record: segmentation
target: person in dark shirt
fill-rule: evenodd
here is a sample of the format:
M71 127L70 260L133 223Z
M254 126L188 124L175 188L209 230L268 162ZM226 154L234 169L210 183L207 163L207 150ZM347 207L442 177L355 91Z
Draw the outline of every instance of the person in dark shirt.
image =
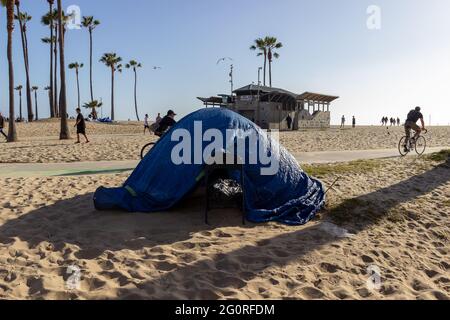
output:
M289 130L291 130L293 121L292 117L289 115L288 115L286 119L287 125Z
M83 135L86 140L86 144L90 142L86 134L86 125L85 120L81 112L81 109L79 108L76 109L77 115L75 127L77 128L77 140L76 144L80 144L80 135Z
M408 152L408 143L410 140L411 134L411 130L415 130L415 135L412 139L417 139L417 138L424 129L425 131L425 124L423 114L421 113L421 109L420 107L416 107L415 109L410 111L407 117L407 119L405 123L405 129L407 140L406 138L405 152ZM416 122L420 120L421 122L421 127L418 126Z
M160 137L171 127L173 127L177 123L174 119L176 115L176 114L173 110L169 110L167 114L160 122L158 127L155 132L155 136L156 135Z

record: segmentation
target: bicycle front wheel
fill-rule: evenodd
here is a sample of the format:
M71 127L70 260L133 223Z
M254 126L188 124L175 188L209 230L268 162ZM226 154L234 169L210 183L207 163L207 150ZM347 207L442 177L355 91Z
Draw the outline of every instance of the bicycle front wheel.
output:
M141 149L141 160L145 158L145 157L151 150L155 144L156 143L150 143L146 145Z
M421 136L417 139L415 146L415 150L418 155L423 155L426 149L427 143L425 137Z
M409 152L410 151L405 151L405 148L407 148L407 142L406 144L407 138L405 135L404 137L402 137L399 143L398 148L399 152L402 157L406 156Z

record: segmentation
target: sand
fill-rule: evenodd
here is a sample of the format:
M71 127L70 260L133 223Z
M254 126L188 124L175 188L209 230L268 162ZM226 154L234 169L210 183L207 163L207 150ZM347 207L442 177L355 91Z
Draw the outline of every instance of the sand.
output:
M450 168L446 164L416 158L369 161L362 171L359 164L349 164L343 173L342 165L307 168L319 172L327 187L339 176L340 180L330 192L327 207L314 221L302 227L290 227L274 223L241 226L239 211L232 209L211 211L211 227L203 224L203 199L191 199L170 212L151 214L130 214L118 212L96 212L93 206L92 194L99 185L118 186L126 179L127 174L40 178L0 178L0 298L17 299L286 299L450 299L450 262L449 258L450 220ZM368 276L367 269L372 266L379 268L381 275L381 288L372 291L367 284ZM80 268L80 287L72 291L66 285L71 265ZM20 158L17 152L17 159L33 161L39 159L31 154ZM339 228L347 229L349 236L341 237ZM107 156L106 152L96 154L99 158ZM351 134L344 131L336 136Z
M138 160L140 156L140 150L146 143L156 141L156 136L148 134L144 137L142 125L134 122L115 124L100 124L88 123L87 132L91 140L90 144L74 145L75 140L62 141L58 139L59 125L58 121L44 121L30 124L18 124L18 134L21 142L10 144L0 143L0 163L49 163L91 161ZM280 141L290 152L295 153L311 151L330 151L384 149L397 148L399 139L405 133L402 127L387 128L379 126L377 127L359 127L355 129L348 128L343 130L336 128L328 130L313 130L293 132L281 132ZM431 127L429 132L426 136L429 147L435 147L450 146L450 127ZM75 129L71 120L70 125L73 140L75 137Z

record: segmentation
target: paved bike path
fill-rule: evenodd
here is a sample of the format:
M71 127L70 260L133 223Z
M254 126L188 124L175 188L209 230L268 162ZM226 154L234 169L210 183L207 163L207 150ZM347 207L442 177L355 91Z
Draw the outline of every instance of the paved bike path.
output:
M128 160L130 161L109 161L87 162L61 163L53 163L11 164L0 164L0 177L41 177L64 176L75 176L97 174L106 174L126 172L134 170L140 161ZM397 149L383 149L379 150L334 151L316 152L305 152L293 154L300 164L314 164L344 162L360 160L377 159L390 158L399 157ZM436 147L427 149L426 154L440 151L444 149L450 149L450 147ZM418 156L413 153L408 156Z

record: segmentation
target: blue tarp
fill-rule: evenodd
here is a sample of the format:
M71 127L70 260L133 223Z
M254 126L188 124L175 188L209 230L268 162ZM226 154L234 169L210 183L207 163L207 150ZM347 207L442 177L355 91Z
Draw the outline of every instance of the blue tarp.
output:
M255 137L260 147L256 153L248 146L256 144L247 142L244 154L239 154L241 159L245 159L244 170L244 186L247 220L254 222L275 221L291 225L300 225L309 222L325 203L325 192L321 182L309 177L300 167L294 157L254 123L234 112L223 108L211 108L197 111L185 117L165 135L161 138L151 151L141 162L121 188L106 189L102 187L97 190L94 197L95 207L99 210L121 209L131 212L153 212L166 211L177 204L201 183L207 157L198 157L202 152L209 153L212 140L217 142L217 138L201 139L198 145L193 140L183 152L179 149L183 134L190 134L198 140L196 134L212 133L210 128L223 135L223 150L236 150L245 135ZM269 176L261 170L269 168L274 161L278 161L279 169ZM173 150L179 150L178 154L184 157L184 163L178 164L180 159L173 161ZM254 162L255 156L259 152L273 160L269 163L259 158ZM229 172L230 177L240 183L240 172ZM192 152L190 160L186 150Z

